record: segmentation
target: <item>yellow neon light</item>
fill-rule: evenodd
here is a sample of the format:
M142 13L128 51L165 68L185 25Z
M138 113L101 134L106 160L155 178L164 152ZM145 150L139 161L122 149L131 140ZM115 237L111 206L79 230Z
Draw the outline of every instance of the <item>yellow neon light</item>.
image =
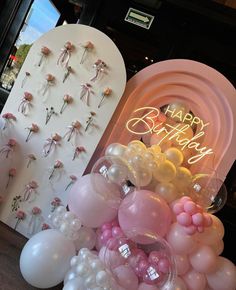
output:
M183 126L180 124L171 125L166 123L164 127L162 123L155 124L155 119L160 115L160 110L156 108L152 107L144 107L136 109L133 113L138 115L132 118L127 121L126 126L127 130L133 134L138 135L152 134L154 133L159 135L164 133L164 137L159 141L158 146L165 140L175 140L181 148L182 151L186 148L191 148L196 150L196 154L188 159L188 163L192 164L197 162L207 155L213 154L212 148L201 147L201 143L196 141L201 137L205 135L203 129L209 125L209 123L204 123L203 120L198 117L192 115L188 113L183 115L182 111L175 112L175 110L170 110L169 105L165 111L165 114L170 113L172 118L178 118L182 122L187 120L191 123ZM189 127L195 124L200 126L200 131L194 136L190 139L184 137L185 132ZM143 112L145 115L140 116Z

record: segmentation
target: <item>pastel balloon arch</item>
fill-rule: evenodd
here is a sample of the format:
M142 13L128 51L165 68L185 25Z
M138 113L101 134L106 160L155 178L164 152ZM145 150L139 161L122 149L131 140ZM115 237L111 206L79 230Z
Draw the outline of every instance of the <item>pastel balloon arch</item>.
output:
M136 109L146 106L159 108L165 105L176 102L181 102L188 106L193 114L201 119L206 123L209 122L209 126L206 127L202 147L206 146L213 149L214 154L207 156L191 167L191 172L199 172L203 169L210 168L217 172L217 177L224 180L235 159L236 153L235 149L236 135L236 92L234 87L224 76L214 69L204 64L195 61L178 59L159 62L145 68L128 81L125 92L109 126L105 132L98 148L94 155L97 158L99 152L108 145L115 142L126 144L134 138L134 134L125 129L127 121ZM90 164L95 161L94 157Z

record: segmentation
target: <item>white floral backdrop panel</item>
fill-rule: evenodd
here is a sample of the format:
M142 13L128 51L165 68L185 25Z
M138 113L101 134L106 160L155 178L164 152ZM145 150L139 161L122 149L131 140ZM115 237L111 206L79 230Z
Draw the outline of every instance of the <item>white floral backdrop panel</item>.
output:
M116 108L125 88L126 82L126 73L123 59L119 51L110 38L101 32L91 27L77 24L71 24L58 27L45 34L33 44L19 74L1 115L0 137L0 220L7 224L28 237L40 230L43 223L47 221L47 217L51 210L51 202L56 196L60 199L62 204L67 205L68 186L73 179L73 174L77 177L82 176L85 169ZM66 103L63 99L65 95L71 96L74 101ZM35 207L41 208L41 212L33 215L31 210ZM11 147L9 142L11 138L16 140L18 145ZM18 219L20 217L19 210L23 211L27 215L22 219ZM7 113L11 113L15 116L16 120L9 119ZM29 159L28 154L32 154L37 160ZM51 81L49 74L56 77ZM32 124L36 124L40 130L32 126ZM66 42L68 50L64 49ZM56 134L62 136L61 140ZM29 133L29 139L25 141Z

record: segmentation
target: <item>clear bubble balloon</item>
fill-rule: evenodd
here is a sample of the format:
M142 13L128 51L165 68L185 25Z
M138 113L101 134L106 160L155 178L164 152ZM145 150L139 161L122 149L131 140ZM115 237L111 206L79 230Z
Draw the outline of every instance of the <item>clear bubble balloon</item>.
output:
M225 204L227 200L227 190L225 185L224 182L213 175L207 174L197 174L194 178L190 188L193 199L207 211L210 213L215 213L222 209Z
M129 234L130 238L122 237L109 242L113 245L108 244L104 254L104 259L108 267L117 281L117 283L125 289L137 289L142 283L143 287L147 285L154 287L152 289L161 289L168 284L171 284L175 278L176 272L175 264L171 250L167 242L163 239L157 236L147 232L145 233L134 230ZM139 239L142 235L145 240L145 236L152 239L152 243L145 245L138 244L132 241ZM116 260L121 260L120 264L115 266L114 261L114 253L116 256Z
M106 149L105 154L107 156L112 156L123 157L123 156L125 153L125 151L127 147L119 143L114 143L110 144Z

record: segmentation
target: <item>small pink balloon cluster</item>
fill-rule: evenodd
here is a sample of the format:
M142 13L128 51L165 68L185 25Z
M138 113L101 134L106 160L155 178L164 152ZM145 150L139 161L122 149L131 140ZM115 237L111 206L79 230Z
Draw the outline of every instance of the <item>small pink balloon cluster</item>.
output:
M176 215L177 222L182 226L187 234L192 235L197 232L201 233L204 231L204 227L210 227L212 224L212 220L211 216L207 213L203 212L203 210L201 206L194 202L193 202L191 198L187 196L184 196L176 202L173 206L173 211Z
M101 231L100 240L102 245L104 246L108 246L113 248L116 240L125 236L119 225L118 221L116 220L114 220L114 221L102 224Z

